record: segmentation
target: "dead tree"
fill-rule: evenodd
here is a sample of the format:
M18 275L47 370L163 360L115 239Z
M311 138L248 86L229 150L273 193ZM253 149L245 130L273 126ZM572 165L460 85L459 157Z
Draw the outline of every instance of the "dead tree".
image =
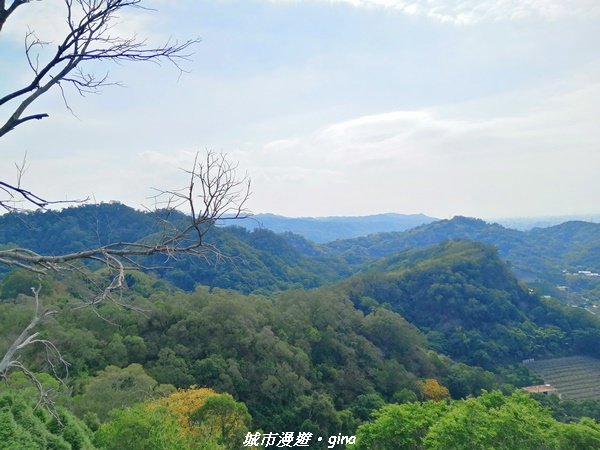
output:
M210 152L200 160L197 154L192 169L186 171L189 180L184 188L173 190L159 190L154 198L156 211L160 213L161 232L136 242L115 242L78 252L55 255L41 255L29 249L16 247L0 250L0 264L33 272L42 275L52 272L81 271L80 261L100 262L104 265L111 277L106 286L98 290L97 295L84 302L80 307L95 307L108 300L123 306L117 294L125 287L125 271L143 268L142 258L154 255L164 255L166 260L186 255L193 255L205 258L220 256L218 249L205 241L205 235L219 221L247 217L246 203L250 193L250 179L246 176L238 176L237 165L230 162L224 155ZM35 344L42 345L60 361L65 363L59 351L50 341L39 338L38 328L44 319L57 312L43 309L39 288L32 288L35 301L35 307L31 320L10 346L0 362L0 378L7 376L11 369L19 369L30 375L18 356L25 348ZM186 220L169 220L169 215L187 210Z
M86 70L86 62L126 62L149 61L157 63L167 61L181 71L180 63L190 57L190 49L199 40L169 41L160 46L151 46L134 36L126 37L113 34L119 13L136 8L143 8L142 0L64 0L66 27L64 37L59 43L45 42L36 35L35 30L24 31L24 51L31 73L31 78L15 91L0 94L0 105L7 113L5 117L0 117L0 138L26 123L47 118L49 113L41 111L31 111L36 100L52 89L60 89L66 108L70 109L65 88L71 87L80 95L97 92L103 87L116 83L109 80L108 72L100 75ZM4 192L5 198L0 198L0 207L14 210L14 202L19 201L31 207L45 207L53 202L31 192L19 184L0 180L0 192ZM0 33L8 18L20 7L36 7L31 0L0 0ZM56 50L47 52L42 50L56 44Z
M108 282L82 306L94 307L108 300L119 301L113 295L124 287L125 271L142 267L142 258L154 255L164 255L166 260L184 255L195 255L202 257L218 254L218 250L205 242L204 236L219 219L238 218L246 214L245 206L249 193L249 179L237 175L237 167L220 154L208 153L205 158L195 160L191 170L187 171L188 181L183 189L159 190L155 196L156 206L160 211L161 232L135 242L115 242L78 252L59 255L43 255L26 248L3 248L0 252L0 264L33 272L42 276L49 272L80 271L82 261L100 262L106 267L110 277ZM80 95L97 92L103 87L116 83L110 81L107 74L98 74L85 70L88 62L169 62L182 71L180 63L189 58L191 47L199 40L169 41L159 47L151 46L134 36L126 37L115 34L114 27L119 13L136 8L143 8L142 0L64 0L66 31L54 50L32 30L24 31L25 57L31 72L29 80L12 92L0 93L0 108L7 113L0 117L0 138L22 126L49 117L46 112L33 110L37 100L52 89L58 89L68 109L66 88L72 88ZM40 288L32 288L35 305L31 320L0 359L0 378L7 376L11 370L18 369L33 377L21 360L22 351L33 345L41 345L54 356L54 361L65 362L51 342L40 338L39 327L44 319L56 313L44 308L40 297ZM44 208L53 203L41 195L33 193L21 184L24 165L17 166L17 182L0 181L0 206L10 211L22 209L21 205L37 208ZM0 0L0 34L6 22L18 8L35 8L33 0ZM170 220L168 214L187 209L186 220Z
M0 127L0 137L29 121L43 119L49 116L45 112L27 113L31 105L41 96L54 87L61 89L66 85L72 86L82 95L95 91L111 83L106 75L99 76L85 70L85 63L91 61L110 61L114 62L133 61L168 61L180 69L179 62L188 58L190 47L199 40L188 40L182 43L168 42L158 47L148 47L145 42L134 37L122 37L111 33L117 14L123 10L142 7L141 0L65 0L65 15L68 29L65 36L51 56L45 61L39 61L40 49L50 44L39 39L32 29L25 33L25 55L32 73L31 80L21 88L0 97L0 107L12 101L16 103L9 116ZM0 30L9 16L20 6L30 2L27 0L13 0L8 7L5 0L0 0Z

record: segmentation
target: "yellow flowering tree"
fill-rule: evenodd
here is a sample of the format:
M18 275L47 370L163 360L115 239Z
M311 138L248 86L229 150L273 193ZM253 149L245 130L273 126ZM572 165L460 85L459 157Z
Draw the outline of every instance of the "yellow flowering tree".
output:
M440 401L444 399L449 398L449 391L446 387L442 385L435 379L426 379L421 385L420 387L423 398L426 400Z
M163 407L167 409L176 416L177 420L184 430L192 434L197 432L190 420L190 416L205 404L208 398L220 395L212 389L208 388L199 388L196 386L191 386L187 389L179 389L171 394L148 404L149 409L153 409Z
M164 408L174 415L184 433L197 442L214 443L228 450L242 449L243 440L251 421L251 417L244 403L236 402L230 394L220 394L209 388L199 388L194 385L187 389L180 389L166 397L147 404L150 410Z

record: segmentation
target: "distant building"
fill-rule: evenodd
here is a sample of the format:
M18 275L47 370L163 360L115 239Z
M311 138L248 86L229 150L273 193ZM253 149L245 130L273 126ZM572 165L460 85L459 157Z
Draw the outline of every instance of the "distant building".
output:
M581 270L577 272L578 275L582 275L588 277L600 277L600 274L596 272L594 272L587 270Z
M561 395L556 388L549 384L545 384L543 385L530 386L521 388L522 391L533 394L557 395L560 399Z

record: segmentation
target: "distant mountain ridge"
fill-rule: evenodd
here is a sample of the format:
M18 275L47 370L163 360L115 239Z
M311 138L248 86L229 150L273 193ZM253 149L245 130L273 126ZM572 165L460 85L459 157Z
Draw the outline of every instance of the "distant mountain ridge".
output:
M549 266L559 270L565 269L565 265L581 268L600 265L600 224L578 221L569 222L546 228L538 228L528 231L520 231L507 228L495 223L489 223L479 219L460 216L447 220L442 220L413 228L404 232L378 233L363 237L327 243L325 247L344 254L354 262L383 257L412 248L420 248L452 239L464 239L493 245L497 247L502 257L523 269L527 268L535 272L538 266L546 270Z
M580 221L596 223L600 223L600 214L588 214L586 215L576 215L554 216L528 217L519 217L505 218L489 220L500 224L505 227L516 229L522 231L528 231L537 228L546 228L568 222Z
M169 261L168 267L164 267L164 257L158 256L145 260L146 265L156 267L152 272L186 290L193 290L196 284L237 290L241 292L270 292L292 288L312 288L338 280L351 274L352 270L344 260L333 252L297 235L281 234L262 228L251 231L237 226L215 227L206 235L206 243L217 247L224 257L210 262L201 257L185 256ZM19 214L6 214L0 217L0 246L28 248L41 254L56 255L92 248L112 242L136 242L162 230L157 216L147 212L139 211L118 203L103 203L96 205L82 205L57 211L41 211ZM173 213L170 217L174 222L188 219L181 213ZM7 267L0 267L0 276L7 271Z
M343 256L350 265L359 266L406 250L420 248L454 239L470 240L495 246L503 260L509 261L513 270L520 278L529 282L537 280L545 281L552 286L563 285L600 300L600 279L586 279L568 274L584 270L600 272L600 224L577 221L568 222L547 228L538 228L528 231L521 231L505 228L498 224L491 224L479 219L457 216L452 219L439 221L398 233L380 233L348 240L340 240L326 244L325 247Z
M180 288L191 290L198 284L247 292L275 292L292 288L312 288L336 282L353 274L367 270L377 264L377 260L408 250L422 248L454 239L474 241L495 246L502 260L509 262L513 271L520 279L538 285L542 292L584 306L591 306L586 298L600 305L600 276L592 277L578 272L600 273L600 224L574 221L547 228L538 228L524 232L489 223L482 220L458 216L449 220L441 220L421 225L402 232L382 232L360 237L319 244L291 232L279 233L264 228L216 227L207 237L207 243L215 245L227 257L215 265L200 259L186 257L170 262L169 269L155 269L157 274ZM45 254L58 254L77 251L115 241L134 242L159 231L156 216L118 204L99 204L67 208L58 212L37 212L0 216L0 244L7 247L20 246ZM149 266L163 266L163 260L149 260ZM184 214L177 214L172 220L186 220Z
M440 219L422 214L411 214L385 213L362 216L295 217L290 217L269 213L255 214L247 219L229 220L221 225L236 225L251 230L262 228L270 230L276 233L293 233L320 244L324 244L338 240L351 239L377 233L409 231L409 229L439 221ZM537 228L548 228L569 222L575 222L600 223L600 215L594 215L531 217L519 217L490 220L484 218L485 222L498 224L505 228L521 231L530 231Z
M420 214L406 214L388 213L364 216L341 216L319 217L308 217L292 218L268 213L266 214L258 214L246 219L227 221L227 224L241 226L250 230L264 228L279 233L291 232L302 236L317 243L324 243L342 239L347 239L367 235L378 232L395 232L404 231L417 226L434 222L439 219Z

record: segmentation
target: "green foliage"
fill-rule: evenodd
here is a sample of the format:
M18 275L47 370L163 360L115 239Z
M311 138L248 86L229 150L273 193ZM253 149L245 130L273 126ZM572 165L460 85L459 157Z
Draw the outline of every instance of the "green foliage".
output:
M32 288L37 288L41 285L44 292L46 295L51 290L50 285L47 280L34 273L20 269L11 271L3 278L0 290L0 299L5 300L12 299L16 299L18 295L32 296Z
M113 410L110 420L102 425L95 435L95 441L98 446L108 450L125 448L134 450L139 449L226 450L242 450L243 439L248 430L251 418L245 405L236 401L228 394L218 394L207 388L191 388L175 392L168 396L156 401L141 403L128 408Z
M595 450L600 448L600 428L595 420L587 418L582 418L579 423L573 424L562 424L559 428L559 432L561 447L562 449Z
M439 398L446 397L445 385L453 398L464 398L498 387L498 380L490 371L532 356L555 355L581 349L594 353L600 346L600 326L597 319L584 312L537 298L521 286L492 247L468 242L448 242L426 249L408 251L373 265L371 270L333 287L272 293L291 286L315 286L340 276L343 271L330 253L296 238L277 236L263 230L250 233L240 229L216 229L211 239L227 253L241 256L218 267L203 267L200 262L178 261L182 283L195 290L189 294L169 287L154 276L137 272L129 274L122 302L150 312L140 315L108 303L92 309L71 310L70 305L89 295L92 283L76 276L68 283L57 277L52 279L43 303L60 313L40 326L41 336L50 336L71 364L70 373L76 379L74 408L95 429L110 416L109 412L162 394L158 383L167 383L183 389L193 384L232 394L231 401L244 401L257 429L312 431L320 436L349 433L384 402L408 403L424 397ZM30 300L20 295L14 302L0 302L0 349L5 347L31 315ZM118 206L118 211L141 227L124 226L118 213L112 234L101 233L101 239L132 238L146 226L146 218ZM64 213L74 228L84 225L77 221L91 211L77 208ZM43 358L33 351L24 356L36 371L48 370ZM244 291L270 291L268 298L212 288L216 286L235 287ZM435 389L427 394L420 387L426 379L436 380ZM504 381L519 385L528 377L520 372ZM224 446L223 433L211 438L211 445ZM107 275L101 269L90 276L98 283ZM205 417L218 424L216 409ZM104 206L94 212L110 215ZM144 428L158 418L146 418Z
M32 382L31 378L21 371L12 371L4 378L0 384L0 393L10 393L17 392L25 398L38 402L40 393L40 386L44 392L49 393L52 399L59 404L65 405L69 403L70 396L69 387L62 383L55 377L43 372L34 374L37 379L38 384Z
M477 450L496 449L500 450L525 449L590 449L599 448L600 426L592 420L583 420L576 424L563 424L558 422L529 395L517 392L507 397L496 391L483 393L480 397L446 403L439 402L412 403L400 405L386 405L376 413L372 422L361 425L357 431L357 450L419 449L436 450L466 448Z
M140 364L132 364L123 369L113 366L109 366L94 377L89 379L84 388L83 393L75 398L75 409L80 416L91 413L95 414L102 422L106 420L110 411L117 408L121 408L141 402L149 398L159 397L173 391L173 386L161 385L146 373Z
M521 285L503 262L494 248L485 245L462 241L450 241L432 247L404 252L381 262L369 273L352 278L344 284L356 306L361 307L363 298L368 297L378 301L380 305L401 314L405 319L425 333L434 348L460 361L490 370L528 358L561 355L569 352L582 351L595 355L600 352L600 321L590 314L577 308L569 308L540 299ZM456 395L465 395L454 388Z
M600 423L600 400L589 399L583 400L577 400L561 399L557 396L553 395L548 395L538 394L534 396L540 404L551 411L552 416L558 421L567 423L576 422L583 418L590 418Z
M397 404L408 403L416 402L418 399L417 395L414 391L404 388L394 394L392 398L392 402Z
M12 391L3 390L0 394L0 449L12 450L16 449L33 450L44 448L59 450L91 450L95 448L91 442L91 432L82 422L65 409L59 407L55 412L58 419L50 415L47 410L37 406L35 400L26 395Z
M491 448L502 450L511 450L516 448L535 449L558 448L558 424L532 399L525 394L516 393L509 397L504 397L500 392L484 393L480 398L473 398L454 403L451 409L436 423L431 426L424 440L425 447L434 450L454 448L468 442L471 448L475 450L483 450Z
M441 402L427 402L423 403L409 403L401 405L390 404L385 406L375 413L373 421L360 426L356 433L357 439L356 450L376 450L419 449L423 448L423 441L430 427L438 421L450 408L448 404Z
M190 422L198 431L199 437L214 440L228 450L243 450L242 444L251 421L251 417L246 407L243 403L236 402L230 394L222 394L207 398L206 403L190 415Z
M419 380L436 378L457 399L497 387L499 383L491 372L454 362L427 349L430 345L464 361L493 368L504 361L514 361L527 351L556 352L549 344L560 341L559 351L570 344L563 337L582 323L587 330L598 329L593 318L567 314L554 304L546 304L523 290L489 247L463 242L446 244L421 252L411 252L393 262L398 272L365 274L336 287L307 291L286 291L269 299L202 287L190 294L153 286L153 278L137 272L122 301L151 312L145 315L125 311L107 303L97 310L107 321L99 321L94 311L87 309L73 311L65 305L77 300L56 281L55 293L43 300L61 313L43 326L42 332L52 338L72 364L70 373L76 378L88 377L88 382L77 384L74 406L93 428L106 419L110 411L158 395L156 382L185 387L194 384L227 392L247 405L257 428L315 430L323 435L340 433L367 419L371 410L380 406L376 400L406 402L420 398ZM19 305L1 305L7 325L22 313ZM362 312L352 300L368 297L382 305ZM128 383L142 388L127 390L127 379L139 381ZM103 368L113 362L126 368ZM114 383L110 381L120 373L125 379ZM427 340L415 325L427 333Z
M469 366L461 363L451 365L445 374L442 379L443 383L449 390L452 398L464 398L470 395L480 395L483 390L492 390L497 384L495 375L491 372Z
M97 312L108 320L103 321L90 309L74 310L67 305L78 300L57 284L56 293L44 299L45 305L61 312L44 324L40 331L52 338L71 364L70 373L76 380L73 408L94 429L108 418L110 411L162 394L158 382L184 388L192 384L211 387L220 392L228 392L246 404L258 428L298 430L310 416L310 422L305 425L325 434L352 431L360 417L367 418L366 406L359 407L354 403L360 395L375 394L386 401L403 388L415 392L419 378L441 375L447 361L435 367L423 336L396 313L380 310L366 316L353 305L341 290L289 291L270 300L257 296L246 296L229 291L198 289L191 294L155 288L149 298L143 298L134 287L151 279L137 273L137 281L121 300L150 312L144 315L120 309L110 304L101 305ZM0 305L7 314L2 319L8 324L21 314L19 305ZM41 370L46 366L32 354L32 366ZM110 366L111 361L124 367Z
M110 421L102 425L95 435L94 441L98 447L107 450L190 450L202 447L194 446L193 441L189 435L185 433L174 415L165 408L158 408L150 409L146 404L139 404L130 408L115 411ZM211 447L204 447L207 450ZM213 449L219 448L215 446Z
M569 284L573 282L582 281L581 277L569 280L561 271L565 269L572 270L599 267L598 259L600 244L600 225L586 222L569 222L546 228L538 228L525 232L505 228L497 224L490 224L481 220L457 216L450 220L443 220L411 229L401 233L379 233L359 238L330 242L326 247L344 255L348 261L357 264L371 262L375 259L388 256L410 249L421 248L441 243L449 239L456 239L474 241L492 245L497 248L503 259L511 261L515 271L528 279L540 278L554 284ZM600 284L599 279L591 286L583 286L588 293ZM574 282L572 287L577 288Z
M377 410L382 407L385 403L384 399L380 395L376 393L369 394L362 394L358 396L351 406L351 410L356 418L361 421L365 421L369 419L373 411ZM416 395L414 399L416 402Z
M190 256L171 261L168 269L156 269L152 271L180 288L191 291L199 284L237 290L241 292L271 292L294 287L309 288L340 279L350 274L350 269L341 256L313 244L298 236L280 236L263 228L250 232L241 227L215 228L206 236L206 243L215 246L221 253L230 257L213 261ZM172 213L167 217L162 218L160 211L154 214L138 211L118 203L103 203L98 205L86 205L49 212L39 211L23 214L0 215L0 244L5 244L8 248L23 247L44 254L60 254L79 251L115 242L136 242L161 232L160 218L174 223L188 221L183 213ZM16 279L11 281L5 291L0 293L0 298L13 298L17 293L30 292L30 287ZM135 276L127 276L126 283L141 294L147 294L151 291L148 283L143 283ZM144 259L145 266L163 267L164 263L161 256Z

